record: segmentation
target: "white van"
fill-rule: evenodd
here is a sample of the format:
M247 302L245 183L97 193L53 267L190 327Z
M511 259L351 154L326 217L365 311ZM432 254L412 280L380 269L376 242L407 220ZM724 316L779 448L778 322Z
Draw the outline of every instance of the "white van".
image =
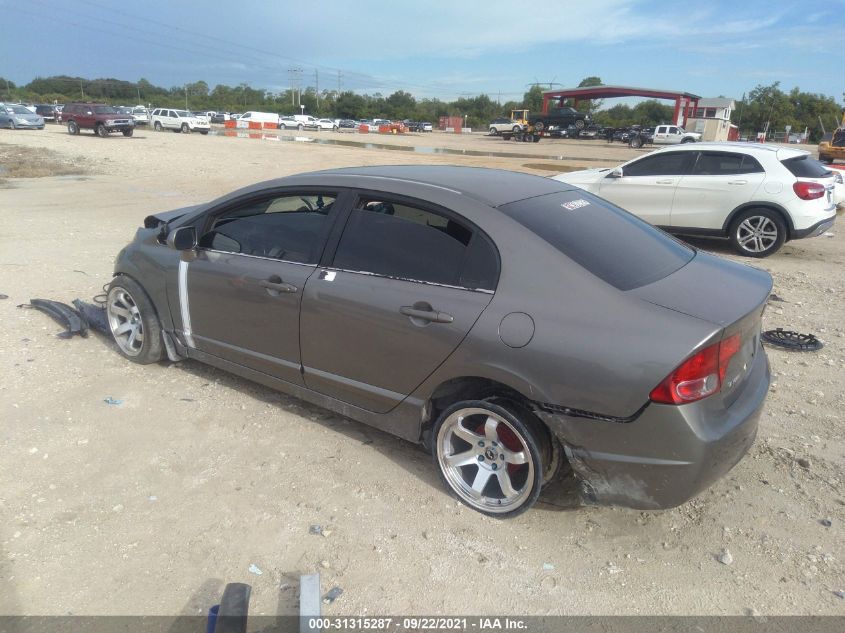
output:
M271 123L275 128L279 128L279 115L275 113L248 111L241 115L238 120L246 122Z

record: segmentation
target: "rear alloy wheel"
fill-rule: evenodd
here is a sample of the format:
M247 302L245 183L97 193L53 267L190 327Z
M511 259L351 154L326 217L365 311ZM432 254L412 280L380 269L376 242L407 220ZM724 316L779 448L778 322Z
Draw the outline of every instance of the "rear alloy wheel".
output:
M78 135L79 133L79 128L76 122L72 120L70 121L69 121L67 125L68 133L72 135Z
M160 361L164 354L161 337L161 328L151 301L142 287L132 279L120 274L109 285L106 304L106 313L111 332L121 354L132 361L141 364L148 364Z
M160 121L156 121L153 126L155 131L157 132L161 132L162 130L162 125Z
M433 453L444 481L457 498L470 507L484 514L501 517L516 516L531 507L539 496L543 481L542 455L550 453L543 450L543 434L536 431L528 413L518 416L502 406L486 401L463 401L455 404L442 413L434 428Z
M574 124L577 129L581 130L585 128L585 122L586 121L578 119L580 120L576 120Z
M101 123L96 125L95 131L96 135L102 138L105 138L109 136L109 133L105 126Z
M187 123L183 123L181 127L181 132L184 133L189 133L192 131Z
M767 257L779 250L785 241L787 229L783 220L778 213L767 209L750 209L740 214L731 224L730 239L735 250L742 255L759 258Z

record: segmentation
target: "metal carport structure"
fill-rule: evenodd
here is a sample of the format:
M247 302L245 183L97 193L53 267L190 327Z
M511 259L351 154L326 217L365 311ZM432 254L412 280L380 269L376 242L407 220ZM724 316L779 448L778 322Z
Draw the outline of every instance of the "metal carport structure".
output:
M573 99L575 109L578 109L578 100L585 100L626 97L643 97L657 99L675 100L673 119L674 124L683 126L686 122L686 114L689 106L692 105L694 111L701 96L686 92L624 86L604 85L595 86L549 90L543 91L543 112L548 112L550 102L557 100Z

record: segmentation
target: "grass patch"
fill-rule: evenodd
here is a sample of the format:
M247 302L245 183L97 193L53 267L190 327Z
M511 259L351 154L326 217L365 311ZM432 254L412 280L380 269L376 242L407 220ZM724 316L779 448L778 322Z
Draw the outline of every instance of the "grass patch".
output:
M53 151L43 148L24 147L10 144L0 143L0 185L8 185L8 179L19 178L33 178L70 175L80 175L89 173L89 170L82 166L78 160L63 156Z

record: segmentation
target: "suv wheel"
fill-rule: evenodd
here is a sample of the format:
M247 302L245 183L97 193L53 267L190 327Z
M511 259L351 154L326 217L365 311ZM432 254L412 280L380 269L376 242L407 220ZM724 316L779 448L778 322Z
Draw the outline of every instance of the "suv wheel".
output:
M67 125L68 133L72 135L78 135L79 133L79 128L76 122L72 120L70 121L69 121Z
M687 143L694 142L694 139L688 137L681 140L681 144Z
M505 408L491 401L471 401L457 402L443 412L434 427L432 452L443 480L456 497L471 508L490 516L511 517L524 512L536 502L544 481L544 456L551 453L541 427L531 414L514 407Z
M96 125L95 132L100 138L105 138L109 136L109 133L104 124L100 123Z
M125 137L129 137L133 136L134 130L133 128L127 128L129 129L124 129L122 132Z
M491 135L495 136L499 134L497 128L491 126L489 129L489 135Z
M189 133L192 131L187 123L183 123L181 127L181 132L184 133Z
M579 119L574 122L575 127L579 130L583 130L585 127L585 121L581 119Z
M777 212L766 209L749 209L739 214L731 224L730 239L734 248L739 254L751 257L761 258L766 257L778 251L786 240L787 228L782 218Z
M298 130L301 131L304 129L304 126L301 122L297 127Z
M155 121L154 126L153 126L155 131L160 132L162 131L162 125L160 121Z

